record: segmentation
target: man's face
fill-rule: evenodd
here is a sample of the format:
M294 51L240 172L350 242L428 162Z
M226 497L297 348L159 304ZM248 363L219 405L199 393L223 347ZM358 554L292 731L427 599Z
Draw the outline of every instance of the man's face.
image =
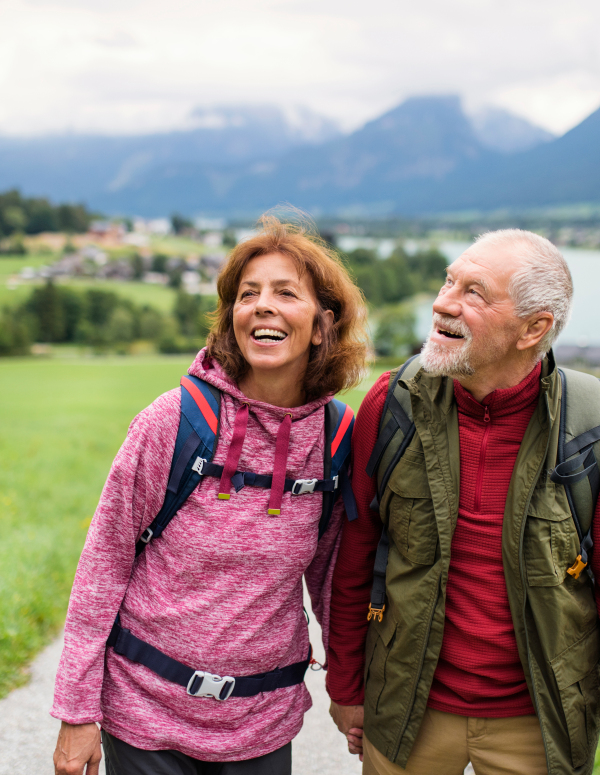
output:
M516 316L513 302L508 293L509 278L521 266L521 259L515 257L516 249L508 247L472 247L459 257L447 270L447 279L434 304L432 327L421 358L424 369L433 374L457 377L469 377L494 364L501 368L503 362L517 354L516 344L524 322Z

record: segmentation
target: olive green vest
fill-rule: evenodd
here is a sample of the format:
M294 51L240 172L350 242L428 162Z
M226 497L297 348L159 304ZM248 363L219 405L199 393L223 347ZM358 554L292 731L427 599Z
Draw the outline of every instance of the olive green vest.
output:
M541 726L550 775L591 774L600 725L599 690L600 631L591 578L584 572L577 579L566 573L578 555L579 541L563 486L554 484L549 477L556 464L562 386L552 359L544 359L538 405L523 438L507 494L502 537L503 563L510 606L521 663ZM386 577L387 604L382 620L371 621L367 641L365 680L365 735L390 761L405 766L423 718L442 643L445 617L445 600L452 539L458 515L460 471L458 413L451 379L434 377L420 370L414 378L399 383L409 390L416 433L390 478L380 501L380 515L388 530L390 545ZM596 417L600 417L597 379L583 377L590 402L595 402ZM595 445L596 458L600 461L600 443Z

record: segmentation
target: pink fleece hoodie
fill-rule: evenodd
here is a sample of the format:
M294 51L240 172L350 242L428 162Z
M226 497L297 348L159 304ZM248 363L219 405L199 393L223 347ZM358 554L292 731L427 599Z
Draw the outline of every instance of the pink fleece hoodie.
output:
M253 675L306 659L309 643L302 603L302 578L304 574L327 652L331 583L343 512L340 498L325 536L316 541L323 496L318 492L296 497L286 492L279 517L267 516L269 490L247 486L228 500L218 500L219 479L206 477L159 538L135 559L135 542L162 506L179 420L181 392L177 388L161 396L135 418L110 471L79 562L67 616L64 648L58 672L51 715L73 724L97 721L111 734L142 750L175 749L203 761L232 761L262 756L286 744L298 733L312 700L304 684L228 701L188 696L185 690L104 647L118 610L124 628L183 663L221 675ZM293 414L286 475L291 478L323 478L324 408L329 396L290 410L247 399L217 364L209 362L203 349L188 371L222 390L220 433L213 462L223 465L231 439L234 417L243 400L250 405L249 421L238 469L272 474L277 432L286 412Z

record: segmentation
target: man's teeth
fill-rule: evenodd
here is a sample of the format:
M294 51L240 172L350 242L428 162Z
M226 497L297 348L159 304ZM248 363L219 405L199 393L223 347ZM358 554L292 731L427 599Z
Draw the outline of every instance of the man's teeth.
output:
M462 335L445 329L439 328L438 331L442 334L449 337L454 338L464 338Z
M277 330L264 328L266 329L258 329L253 332L253 338L270 341L279 341L284 339L288 335L283 332Z

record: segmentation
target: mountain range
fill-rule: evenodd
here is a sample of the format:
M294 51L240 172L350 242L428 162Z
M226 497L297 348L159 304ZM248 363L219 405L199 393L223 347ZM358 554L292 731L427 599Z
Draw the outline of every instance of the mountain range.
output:
M62 136L22 139L0 137L0 190L16 186L26 194L48 195L55 200L83 200L89 206L110 214L164 215L173 212L253 216L283 201L316 214L415 215L466 210L517 209L600 201L600 109L559 138L505 111L491 108L468 115L457 96L428 96L411 98L350 134L344 134L331 122L305 110L291 114L277 108L233 106L197 110L194 128L179 132L123 137Z

